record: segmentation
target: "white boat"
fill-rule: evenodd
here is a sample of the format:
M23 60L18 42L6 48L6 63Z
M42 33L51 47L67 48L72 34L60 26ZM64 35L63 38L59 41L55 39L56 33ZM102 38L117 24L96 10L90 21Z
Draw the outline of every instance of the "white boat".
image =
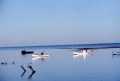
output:
M120 55L120 52L112 52L113 55Z
M42 54L32 54L32 57L35 58L40 58L45 57L49 57L49 55L48 55L44 52L40 53Z
M89 53L86 52L73 52L74 55L84 55L82 54L86 55Z
M80 52L73 52L74 55L85 55L92 54L94 52L90 50L83 50Z

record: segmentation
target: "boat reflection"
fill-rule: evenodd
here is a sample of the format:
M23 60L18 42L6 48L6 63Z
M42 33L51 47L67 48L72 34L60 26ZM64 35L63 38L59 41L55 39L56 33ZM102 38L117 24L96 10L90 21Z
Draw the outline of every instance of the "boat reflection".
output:
M112 58L120 58L120 55L112 55Z
M31 79L34 73L35 73L34 70L28 78L29 79Z
M73 52L74 55L73 56L74 58L78 57L82 57L82 58L86 59L86 57L91 56L93 53L93 51L89 50L82 50L79 52Z
M82 55L73 55L74 58L81 57L85 59L93 54L84 54Z
M21 76L21 78L22 78L26 71L24 71Z
M40 57L36 58L32 58L32 60L36 60L41 59L42 61L46 61L49 57Z

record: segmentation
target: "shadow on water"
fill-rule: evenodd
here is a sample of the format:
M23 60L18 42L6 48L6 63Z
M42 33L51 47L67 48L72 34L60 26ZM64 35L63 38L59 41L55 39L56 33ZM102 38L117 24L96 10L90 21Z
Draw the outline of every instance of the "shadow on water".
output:
M28 78L29 79L31 79L33 75L35 72L34 70Z
M112 58L118 58L119 57L120 59L120 54L118 55L112 55Z
M90 55L73 55L73 58L77 58L81 57L82 59L86 59L88 57L93 56L93 54L88 54Z
M32 58L32 60L36 60L41 59L42 62L43 60L43 62L47 60L49 57L42 57L38 58Z
M29 79L31 79L34 73L35 73L34 70L28 78ZM26 71L24 71L21 76L21 79L23 77Z
M21 76L21 78L22 78L26 71L24 71Z

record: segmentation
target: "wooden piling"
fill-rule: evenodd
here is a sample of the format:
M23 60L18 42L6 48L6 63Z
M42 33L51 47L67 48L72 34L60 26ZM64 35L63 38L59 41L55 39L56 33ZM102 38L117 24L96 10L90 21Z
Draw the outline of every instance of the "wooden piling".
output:
M23 64L20 65L23 70L26 71L22 65Z
M27 65L34 73L35 71L32 67L31 65Z

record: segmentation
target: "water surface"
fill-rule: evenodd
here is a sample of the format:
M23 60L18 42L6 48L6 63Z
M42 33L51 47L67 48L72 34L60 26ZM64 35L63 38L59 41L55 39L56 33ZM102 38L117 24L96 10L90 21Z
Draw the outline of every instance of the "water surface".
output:
M37 81L62 81L84 81L103 81L101 80L106 81L106 80L113 81L119 81L120 79L120 65L119 60L120 62L120 56L118 55L112 55L112 51L120 51L120 48L102 49L93 49L93 54L92 54L85 56L73 56L74 49L53 49L55 48L47 49L46 48L38 49L33 47L33 48L27 50L29 50L34 49L35 53L39 54L43 51L45 51L48 55L49 53L49 58L45 58L33 59L31 54L22 55L21 52L21 48L19 49L5 49L0 51L0 62L7 62L7 65L0 65L0 81L22 81L26 81L30 80ZM32 72L27 66L27 65L30 61L32 64L31 64L33 68L36 71L33 75ZM23 66L26 70L25 74L24 71L20 66L20 64L23 64ZM14 60L15 64L11 64Z

